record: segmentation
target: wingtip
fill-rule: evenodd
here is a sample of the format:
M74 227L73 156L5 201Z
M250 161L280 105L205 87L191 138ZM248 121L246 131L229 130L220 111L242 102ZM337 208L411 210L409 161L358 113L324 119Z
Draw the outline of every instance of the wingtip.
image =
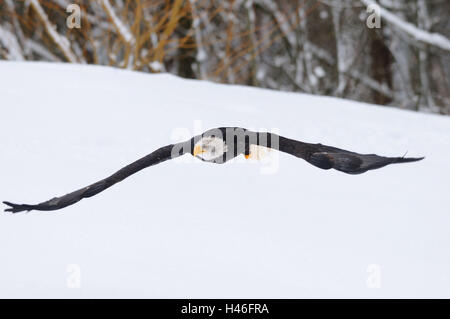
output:
M425 157L418 157L414 158L405 158L410 160L413 161L420 161L425 159Z
M393 162L396 163L400 163L415 162L420 161L425 159L425 157L399 157Z
M4 212L10 212L12 208L11 208L12 206L11 203L10 203L6 201L2 201L3 204L9 206L11 206L11 207L4 209Z
M29 211L29 209L24 205L15 204L10 202L4 201L3 202L4 205L11 206L7 208L3 211L9 213L13 213L13 214L25 211Z

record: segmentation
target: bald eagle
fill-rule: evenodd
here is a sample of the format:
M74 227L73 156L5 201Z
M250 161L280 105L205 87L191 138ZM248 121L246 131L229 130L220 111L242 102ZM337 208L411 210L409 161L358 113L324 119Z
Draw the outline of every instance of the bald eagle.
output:
M243 128L231 127L222 127L209 130L184 142L169 145L162 147L121 169L107 178L63 196L54 198L36 205L16 204L9 202L2 202L10 207L4 211L15 213L34 210L45 211L52 211L61 209L74 204L85 198L94 196L115 184L143 169L180 156L188 153L206 162L220 164L224 163L240 155L250 158L252 156L251 152L254 146L272 149L287 153L302 159L319 168L327 170L334 169L349 174L360 174L370 170L381 168L389 164L413 162L421 160L424 158L386 157L370 154L361 154L325 145L307 143L287 138L276 134L265 132L254 132Z

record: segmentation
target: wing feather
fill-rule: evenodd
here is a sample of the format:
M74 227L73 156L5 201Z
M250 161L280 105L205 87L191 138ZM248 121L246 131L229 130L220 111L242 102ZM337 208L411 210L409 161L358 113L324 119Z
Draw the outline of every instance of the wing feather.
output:
M15 213L34 210L45 211L52 211L61 209L74 204L78 202L84 198L88 198L94 196L126 178L147 167L152 166L184 154L184 152L177 152L172 155L172 151L175 145L167 145L130 164L108 177L93 184L80 189L60 197L56 197L36 205L20 204L16 204L9 202L2 202L10 207L4 211ZM182 147L177 148L181 150L186 150Z
M415 158L397 157L386 157L373 154L361 154L326 145L305 143L280 136L279 135L271 138L279 138L279 150L303 159L313 165L322 169L334 169L349 174L360 174L375 169L381 168L387 165L399 163L415 162L424 159L424 157Z

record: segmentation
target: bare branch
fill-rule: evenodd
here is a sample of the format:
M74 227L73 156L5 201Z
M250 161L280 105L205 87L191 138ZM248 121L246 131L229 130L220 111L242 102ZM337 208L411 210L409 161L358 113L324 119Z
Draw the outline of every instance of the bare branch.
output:
M40 4L38 0L30 0L31 5L36 12L39 18L44 25L46 31L58 47L62 52L67 60L72 63L76 63L77 59L75 55L72 51L70 47L70 43L67 38L61 35L56 31L56 27L50 22L47 15Z

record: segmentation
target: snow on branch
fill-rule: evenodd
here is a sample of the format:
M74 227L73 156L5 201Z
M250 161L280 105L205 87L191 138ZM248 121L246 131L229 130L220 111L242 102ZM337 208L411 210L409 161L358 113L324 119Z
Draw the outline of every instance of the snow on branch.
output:
M36 12L39 18L44 25L47 32L52 39L53 40L69 62L76 63L77 59L75 55L72 51L70 47L70 43L68 39L62 35L61 35L56 31L56 27L50 22L47 15L40 4L38 0L30 0L31 5Z
M7 58L13 60L20 60L18 61L24 60L24 58L21 51L22 51L18 41L17 40L16 36L8 30L4 28L0 25L0 44L4 44L3 45L8 51Z
M354 69L351 69L344 73L350 76L355 79L359 81L366 86L379 93L382 94L387 97L393 98L394 94L394 93L386 84L382 84L378 82L372 78L363 73L360 72Z
M131 32L128 28L117 16L109 1L110 0L99 0L102 6L106 12L113 24L121 38L129 45L134 45L135 41L134 37Z
M31 39L26 39L26 45L29 50L34 53L47 60L48 61L57 62L61 62L61 59L49 51L48 48L38 42L35 41Z
M289 43L292 47L295 47L296 40L294 32L292 32L292 28L289 22L289 20L279 9L279 7L276 1L272 0L260 0L261 4L263 4L273 15L280 29L283 33Z
M446 51L450 51L450 40L444 36L440 34L436 33L431 33L419 28L412 24L403 20L397 16L373 1L374 0L361 0L366 6L373 5L379 6L381 18L392 24L415 39L421 42L437 47Z

